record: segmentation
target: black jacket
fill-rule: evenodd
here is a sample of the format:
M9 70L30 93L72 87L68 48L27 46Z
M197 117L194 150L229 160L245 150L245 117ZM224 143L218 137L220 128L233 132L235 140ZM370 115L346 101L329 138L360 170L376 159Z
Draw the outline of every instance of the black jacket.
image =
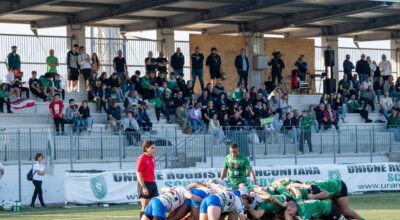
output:
M273 59L267 64L271 65L271 72L275 74L280 74L282 73L282 69L286 68L285 67L285 65L282 59L278 59L280 60L273 58L275 59Z
M192 69L198 70L202 70L203 68L204 59L204 55L200 53L196 54L197 53L193 53L191 56Z
M249 70L249 61L247 56L245 56L246 63L247 65L247 67L244 71L243 68L243 64L242 57L243 56L240 55L236 56L235 61L235 66L238 72L239 71L243 71L248 72Z
M358 62L357 60L356 67L356 71L358 75L364 74L369 75L371 71L370 72L370 67L368 62L365 60L359 60Z
M179 70L183 70L184 64L185 60L184 62L184 57L182 53L179 54L175 53L171 56L171 67L174 69Z

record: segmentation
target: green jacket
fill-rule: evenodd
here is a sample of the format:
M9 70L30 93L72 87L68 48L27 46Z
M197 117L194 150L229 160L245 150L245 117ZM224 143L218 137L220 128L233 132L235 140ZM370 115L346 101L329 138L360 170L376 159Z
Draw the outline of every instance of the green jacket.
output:
M9 94L7 90L2 90L4 89L0 88L0 98L8 98L9 96Z
M153 101L154 103L155 108L160 108L164 109L166 106L166 105L162 100L160 97L161 96L156 96Z
M348 107L349 113L353 113L354 110L357 109L361 108L361 105L358 100L353 100L355 101L350 100L347 105Z
M391 116L387 118L387 128L398 128L400 125L400 119L399 117L395 117Z
M43 76L40 76L39 80L39 84L41 88L48 88L52 86L52 81L47 79Z
M312 127L314 123L314 119L308 116L307 116L303 118L302 118L300 122L301 130L302 131L311 131Z
M149 89L150 86L150 82L148 78L144 76L140 78L141 88L145 89Z

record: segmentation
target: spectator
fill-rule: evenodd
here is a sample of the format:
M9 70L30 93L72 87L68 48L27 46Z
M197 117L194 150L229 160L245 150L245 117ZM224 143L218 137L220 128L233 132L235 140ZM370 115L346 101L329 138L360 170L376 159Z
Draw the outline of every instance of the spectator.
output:
M344 97L343 99L341 95L339 92L336 96L336 97L332 102L332 107L336 112L338 116L339 116L343 123L348 123L345 120L346 115L346 111L343 104Z
M191 128L191 125L192 124L188 123L188 116L189 118L188 112L186 108L186 103L184 102L182 102L176 110L176 114L175 123L176 123L180 126L182 130L186 130L188 126L189 127Z
M305 62L305 57L304 55L300 55L299 59L295 62L295 66L297 66L297 75L300 79L300 81L305 81L307 72L308 72L308 65L306 61Z
M54 78L53 85L54 89L53 87L55 93L60 93L63 101L65 98L65 91L61 86L61 82L60 75L57 73L56 73Z
M400 118L398 115L399 113L395 110L391 110L391 114L387 119L387 127L388 131L392 132L394 134L395 138L396 141L400 141Z
M232 95L232 97L233 101L240 102L240 100L242 100L247 92L246 87L245 89L245 84L243 83L238 83L237 87L234 91ZM250 94L249 95L250 97Z
M154 100L155 111L156 113L157 123L159 123L161 114L161 111L164 114L167 119L168 123L170 123L170 118L168 110L166 109L166 105L163 100L162 101L161 95L157 95Z
M364 104L363 107L364 111L366 108L368 104L369 106L370 104L372 113L376 112L375 111L374 101L375 99L375 93L372 87L372 85L369 85L368 89L363 91L362 94L362 99Z
M208 93L205 89L202 93L202 94L199 98L198 96L197 102L200 103L202 109L208 108L207 107L209 103L210 100L211 102L211 98L208 95Z
M203 70L204 59L204 56L201 52L200 54L200 49L199 47L195 47L195 51L191 56L192 77L193 82L193 86L195 86L196 80L197 76L198 77L200 82L201 90L204 90Z
M318 133L320 129L321 131L321 126L323 123L324 113L325 109L325 105L322 103L320 103L318 108L315 111L316 119L318 123L318 127L317 132Z
M391 97L389 97L389 93L388 92L384 92L384 96L383 97L380 101L379 104L380 104L380 108L379 112L381 113L387 118L392 109L393 109L394 105L393 101Z
M111 106L108 110L107 115L108 113L108 123L115 133L116 133L119 131L121 122L121 118L122 118L121 114L121 110L120 108L115 101L113 101Z
M303 142L307 142L310 154L312 151L312 144L311 131L314 121L311 117L309 117L306 110L305 110L302 112L302 116L300 122L301 131L300 135L299 146L299 150L303 155L304 153L303 145L305 143Z
M282 71L285 67L285 65L282 59L281 58L281 53L278 51L276 51L272 53L273 57L269 63L267 64L271 66L272 83L275 85L276 79L278 80L278 84L282 84L283 77L282 76Z
M153 52L151 51L148 52L148 56L149 57L145 58L145 68L146 72L156 71L158 64L156 59L154 58L153 57Z
M389 92L389 95L392 95L390 94L393 90L394 92L394 87L393 76L389 76L388 78L389 79L384 82L384 92Z
M165 58L164 52L160 51L159 53L159 57L156 59L157 65L157 71L160 73L158 74L162 73L167 74L167 66L169 63L167 59L168 58Z
M282 130L283 128L283 133L288 135L290 137L290 141L292 144L296 142L297 142L297 134L296 125L292 123L294 122L293 118L292 113L291 114L290 112L286 114L286 118L283 122Z
M392 67L390 61L388 61L385 54L382 54L382 60L378 65L381 72L381 74L383 77L384 81L388 80L389 76L393 75L392 74Z
M138 91L139 93L140 91L140 82L141 76L140 78L141 72L138 70L136 70L134 75L130 78L130 92L132 92L134 90Z
M177 83L178 87L181 91L185 91L186 85L185 78L184 80L184 75L183 73L181 74L177 74L178 76Z
M239 83L243 82L245 86L246 90L248 87L248 79L249 65L249 61L247 55L246 57L245 49L243 48L240 49L240 53L235 59L235 67L237 71L238 77L238 83Z
M92 73L92 77L93 75L96 80L98 76L98 75L101 65L101 64L98 58L97 53L92 53L91 60L91 65Z
M225 93L220 93L219 97L218 98L215 103L215 107L218 109L220 109L222 105L226 106L230 106L230 100L227 98Z
M234 116L229 119L229 125L232 130L240 130L242 129L244 125L243 121L241 117L241 113L240 111L236 111L233 115Z
M384 91L384 82L383 77L380 76L378 79L378 80L375 81L373 85L373 88L375 92L375 94L377 98L378 103L380 103L380 97L383 95Z
M122 81L123 80L126 73L128 72L127 69L126 59L123 57L122 56L122 51L120 50L118 50L117 55L118 56L114 58L113 63L113 67L114 71L117 75L118 79Z
M66 123L71 124L72 124L73 120L74 117L72 113L73 111L73 107L75 106L75 102L74 99L69 99L69 105L66 109L66 113L65 118Z
M10 96L15 93L17 97L17 99L20 99L21 95L20 92L21 92L18 86L15 86L15 77L14 77L17 72L17 70L13 70L13 72L9 72L6 74L4 82L5 82L7 86L7 90Z
M325 106L329 103L330 103L329 95L325 93L324 93L320 100L320 103L324 104Z
M182 104L180 103L185 103L187 102L185 98L183 97L183 93L182 91L178 91L176 95L175 95L173 99L175 106L179 106Z
M7 71L12 72L15 70L16 70L15 75L14 77L18 77L18 76L23 77L21 76L20 76L21 66L21 60L19 54L17 54L17 47L15 46L13 46L11 47L12 51L7 55L6 61Z
M243 120L244 127L245 126L249 126L253 127L257 125L256 124L254 120L255 114L253 110L253 106L250 104L246 104L248 105L244 107L242 113L241 112L241 117Z
M328 103L324 111L324 115L323 119L324 129L326 130L330 128L332 128L332 126L335 126L336 130L338 130L338 119L336 113L332 108L330 103Z
M206 88L205 86L205 91L206 89L208 93L213 99L217 99L218 97L217 95L216 97L214 93L213 95L213 88L211 84L212 83L207 83Z
M154 87L155 86L151 85L150 78L150 73L146 72L145 76L141 77L140 80L140 85L142 97L144 101L154 99L155 95Z
M214 115L217 115L217 111L214 107L214 104L212 100L210 100L209 102L208 100L208 104L207 107L202 110L203 121L204 121L206 125L209 125L209 123L212 119Z
M91 57L90 55L86 53L86 51L85 47L81 46L80 49L80 54L78 58L78 62L81 69L81 72L84 78L86 88L87 92L89 88L89 80L92 74L91 63Z
M250 99L252 100L256 99L257 95L257 91L256 87L252 86L254 87L251 87L248 91L248 92L250 95ZM260 97L261 99L261 96Z
M376 82L379 78L380 76L381 78L381 72L379 67L375 60L372 62L375 67L375 70L373 76L373 82Z
M222 104L220 108L218 108L218 113L220 121L220 123L224 115L229 113L227 106L223 105Z
M71 110L66 112L67 117L73 117L70 120L72 124L73 132L73 134L80 134L84 125L84 122L79 111L78 106L77 104L73 104L71 107ZM68 108L67 109L68 111Z
M47 171L45 166L43 162L44 159L43 154L39 153L38 152L35 156L35 162L33 166L32 165L33 178L32 182L35 187L30 206L31 208L35 208L35 206L36 198L39 197L39 200L41 204L42 208L47 208L43 200L43 192L42 187L43 177L46 173Z
M222 113L222 116L220 120L220 126L225 130L230 126L229 121L229 115L228 113L224 113L223 115Z
M90 114L90 110L88 105L88 101L87 100L83 100L80 107L79 108L79 112L81 116L83 123L83 125L88 132L90 133L92 131L93 119Z
M371 79L370 75L369 77L368 75L365 80L361 83L362 87L362 90L367 90L369 87L370 86L372 87L373 85Z
M338 89L338 93L340 93L343 98L348 97L349 99L350 95L350 91L352 88L352 81L350 80L348 80L348 76L349 75L345 74L343 75L343 79L340 80L338 84L339 88Z
M55 56L54 55L54 50L50 48L49 55L46 59L47 68L47 72L51 74L53 78L57 72L57 66L59 66L58 58Z
M313 120L314 127L317 133L319 132L319 124L317 120L316 113L315 109L314 111L314 106L312 105L310 105L308 111L307 116Z
M171 67L173 68L173 72L177 74L183 74L183 69L185 61L184 56L181 51L181 49L179 46L176 50L176 51L171 57Z
M261 93L262 94L262 98L265 100L268 100L268 95L269 95L267 90L265 84L262 84L260 88L261 89L258 89L257 93Z
M99 78L99 80L100 80L102 85L104 85L108 83L108 77L106 72L102 72Z
M221 58L217 53L217 48L213 47L212 46L210 55L207 57L206 64L209 70L211 82L212 86L216 85L215 84L214 80L223 78L222 77L222 62Z
M21 79L22 81L21 77L16 77L14 80L13 88L16 89L18 89L20 92L21 97L23 92L24 93L25 91L26 97L27 98L31 97L29 95L29 88L22 86L27 82L22 82ZM20 72L20 75L24 74L22 73L24 72Z
M223 87L222 82L221 80L217 80L217 82L215 86L213 87L212 92L213 96L215 97L219 97L220 93L224 93L228 95L229 94L227 90Z
M79 62L79 54L78 49L79 51L79 46L76 44L74 44L72 49L67 53L67 59L66 63L67 63L68 74L68 78L67 91L69 92L73 91L77 92L78 90L79 65L78 60Z
M391 96L397 101L395 102L399 101L400 95L400 77L398 77L395 84L394 85L391 92Z
M220 142L221 142L225 139L225 135L223 131L217 116L217 114L214 114L209 122L209 128L208 126L209 134L210 132L213 136L217 136Z
M60 135L60 126L61 128L61 135L65 135L64 124L65 123L63 111L64 109L64 105L62 101L60 100L60 96L58 93L54 95L54 99L49 105L51 117L53 118L55 125L56 131L56 135Z
M120 87L122 86L121 81L118 77L118 73L113 73L110 77L107 82L107 85L110 89L110 94L111 98L114 94L118 102L122 102L123 100L122 88Z
M133 145L134 143L133 141L134 139L137 144L140 140L140 128L135 118L134 117L134 112L130 111L129 110L127 117L123 119L121 124L123 128L128 141L129 145Z
M138 119L138 123L141 129L141 130L146 131L151 131L152 127L152 123L147 113L146 107L147 109L147 107L145 102L141 102L140 105Z
M369 64L366 60L366 55L362 53L361 58L356 64L356 71L360 79L361 84L369 75L371 71L370 68Z
M292 109L291 105L289 105L288 99L288 95L289 94L285 93L282 98L281 100L280 98L280 103L278 108L276 108L276 110L279 114L279 119L281 119L282 115L282 114L286 114L288 112L292 111Z
M349 113L359 113L364 120L365 118L365 122L367 123L371 123L373 121L368 118L368 111L362 109L361 103L357 100L356 101L356 97L353 93L353 95L351 95L351 99L349 100L347 105L349 110Z
M356 74L354 74L351 80L352 82L352 90L357 90L360 84L360 81L358 79L358 75Z
M194 94L193 85L191 80L188 80L187 83L188 84L184 87L183 92L185 98L187 98L191 97L192 94Z
M42 101L45 102L47 98L47 96L42 92L40 88L39 81L36 77L37 77L37 73L36 71L32 71L32 76L29 80L29 89L31 93L44 100Z
M176 81L176 76L174 72L171 72L169 78L167 80L167 88L171 90L173 94L179 93L177 92L180 90L178 86L177 79Z
M377 67L374 65L372 61L370 56L367 56L366 59L367 63L368 62L370 69L370 73L367 75L371 77L371 82L374 76L374 72L375 72Z
M54 96L54 89L53 80L52 82L53 77L48 73L46 73L46 74L39 77L39 85L43 93L44 93L47 97L49 93L50 94L53 96Z
M1 85L0 92L0 113L3 113L3 104L5 103L7 107L7 113L14 113L11 110L11 108L9 94L6 83L2 83Z
M139 106L139 104L141 101L140 97L138 96L137 91L133 90L135 91L130 92L128 96L126 97L124 101L124 105L125 109L128 109L133 105Z
M343 66L344 74L347 75L347 78L350 79L352 78L352 71L355 67L353 63L350 60L350 55L348 54L347 53L345 61L343 62Z
M202 116L201 107L200 103L196 103L194 107L194 108L191 109L189 113L189 120L191 124L194 131L195 132L200 132L204 130L205 124L204 126L204 121L202 120Z
M190 109L194 108L196 103L197 103L196 96L195 94L192 94L189 99L188 102L188 108Z

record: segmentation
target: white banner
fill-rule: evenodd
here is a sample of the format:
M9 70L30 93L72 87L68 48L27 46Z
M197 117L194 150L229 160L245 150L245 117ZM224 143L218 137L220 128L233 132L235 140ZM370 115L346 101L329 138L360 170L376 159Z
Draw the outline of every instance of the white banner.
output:
M301 181L312 180L324 180L332 178L338 178L343 180L347 185L349 193L373 191L389 191L400 190L400 163L372 163L368 164L331 165L289 166L257 167L253 168L257 177L257 185L266 186L275 180L286 177ZM108 203L126 203L138 201L136 174L134 170L129 170L125 171L104 171L95 173L93 172L65 172L65 202L79 204ZM205 169L197 169L189 168L187 169L173 169L156 171L156 180L158 188L166 186L185 186L195 181L218 178L221 170L209 168Z

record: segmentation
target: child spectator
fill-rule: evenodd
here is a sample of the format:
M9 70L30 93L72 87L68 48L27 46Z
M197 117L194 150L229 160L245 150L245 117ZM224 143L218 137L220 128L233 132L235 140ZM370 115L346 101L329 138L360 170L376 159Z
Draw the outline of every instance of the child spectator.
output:
M65 98L65 90L61 87L61 83L60 74L55 74L53 85L54 85L54 92L59 93L61 93L62 99L63 101Z
M39 77L39 84L43 94L47 96L48 96L47 94L51 93L51 96L54 96L55 93L54 93L52 77L51 74L47 73L46 74Z
M145 102L141 102L138 114L138 123L140 127L143 131L151 131L152 127L152 123L147 113L146 107L146 103Z
M6 83L2 83L1 85L0 92L0 113L3 113L3 104L5 103L7 107L7 113L14 113L11 110L11 108L9 94Z
M90 133L92 129L93 121L93 120L90 114L90 110L88 105L88 101L87 100L83 100L80 107L79 108L79 112L81 116L83 123L83 125L88 132Z
M54 95L54 99L49 105L51 117L53 118L55 125L56 131L56 135L60 135L60 126L61 128L61 135L65 135L64 124L65 123L63 111L64 109L64 105L62 101L60 100L60 96L58 93Z

